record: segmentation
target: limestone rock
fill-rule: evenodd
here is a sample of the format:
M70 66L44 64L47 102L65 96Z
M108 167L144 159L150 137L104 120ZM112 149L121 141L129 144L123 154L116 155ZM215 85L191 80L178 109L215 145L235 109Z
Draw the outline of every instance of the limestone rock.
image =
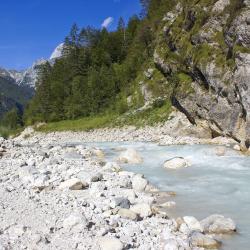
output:
M118 159L118 161L122 163L135 164L139 164L143 162L143 160L139 153L136 150L132 149L127 149L126 151L121 153Z
M123 249L123 245L120 240L114 237L101 237L98 241L99 246L101 250L121 250Z
M236 231L236 225L233 220L229 218L225 218L224 216L220 215L211 215L200 222L204 230L204 232L210 233L221 234L231 233L235 231Z
M237 145L234 145L233 149L237 151L241 151L240 145L236 144Z
M81 190L88 187L88 184L83 182L80 179L76 178L72 178L74 179L70 179L61 183L59 187L59 189L63 190L64 189L77 190Z
M137 220L138 217L136 213L129 209L126 209L123 208L119 209L118 213L119 217L120 215L121 217L126 219Z
M194 247L201 247L207 249L218 249L220 247L220 243L212 238L203 234L199 232L193 232L190 238L191 245Z
M173 158L169 160L165 161L164 166L165 168L172 169L176 169L185 168L189 166L190 165L188 161L185 159L181 157L177 157Z
M77 213L73 213L68 216L68 217L64 219L63 223L63 227L66 229L70 230L74 227L78 225L81 225L86 226L87 221L85 217L81 214Z
M122 170L122 169L117 163L113 162L107 162L103 168L101 169L104 171L114 172L118 172Z
M183 219L184 221L187 225L190 230L198 231L203 232L203 229L200 223L195 217L189 216L184 216Z
M149 205L145 203L140 203L142 204L137 204L131 207L130 209L137 214L141 216L140 217L144 218L149 217L152 215L152 211L150 205Z
M132 186L135 191L139 191L140 192L144 191L148 183L148 182L145 178L144 179L142 175L138 174L134 176L132 180Z

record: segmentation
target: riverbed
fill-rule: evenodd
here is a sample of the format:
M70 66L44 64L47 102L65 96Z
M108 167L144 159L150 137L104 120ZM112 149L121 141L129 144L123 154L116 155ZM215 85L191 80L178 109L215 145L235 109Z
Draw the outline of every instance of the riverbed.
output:
M173 217L188 215L194 216L198 219L202 219L212 214L222 214L231 218L237 223L237 234L221 239L223 242L222 250L248 250L250 242L250 186L249 182L250 178L250 157L243 156L238 152L227 147L225 155L219 157L216 153L217 147L209 145L189 145L167 146L161 146L151 143L129 143L125 142L119 143L104 142L100 143L88 143L104 150L109 161L115 160L123 148L135 148L142 156L144 160L143 164L137 165L123 165L124 169L144 174L150 182L162 190L167 191L174 191L178 194L170 200L176 201L176 206L168 210L169 215ZM177 156L184 157L192 163L190 167L177 170L164 169L163 166L164 161Z

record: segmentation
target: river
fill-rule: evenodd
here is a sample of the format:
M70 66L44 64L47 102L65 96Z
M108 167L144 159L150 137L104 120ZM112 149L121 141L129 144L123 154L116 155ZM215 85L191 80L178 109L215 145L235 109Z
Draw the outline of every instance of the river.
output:
M176 201L176 207L169 209L169 215L173 217L188 215L194 216L200 220L212 214L221 214L231 218L237 223L237 234L231 236L227 236L223 241L222 250L248 250L250 245L250 157L243 156L239 153L227 147L225 156L216 156L216 146L206 145L189 145L167 146L161 146L151 143L137 143L119 142L112 143L108 142L106 143L91 143L91 144L104 150L109 161L114 161L120 153L114 148L134 148L142 155L144 160L143 164L137 165L123 165L126 170L144 174L147 179L163 191L174 191L178 194L170 200ZM177 170L164 169L163 166L164 161L177 156L186 157L192 164L190 167Z

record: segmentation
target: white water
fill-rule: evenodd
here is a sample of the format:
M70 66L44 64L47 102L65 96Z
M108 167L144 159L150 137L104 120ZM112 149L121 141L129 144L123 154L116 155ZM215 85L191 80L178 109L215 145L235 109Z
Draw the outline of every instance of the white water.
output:
M143 164L135 166L124 165L125 169L144 174L148 180L162 190L167 191L173 191L177 192L177 196L170 199L176 201L177 207L170 209L169 214L174 217L188 215L192 215L199 219L202 219L212 214L222 214L231 218L237 223L238 233L223 240L223 250L250 250L250 157L246 157L228 148L226 155L220 157L216 155L215 151L216 147L208 145L159 146L150 143L90 143L102 149L106 152L108 160L115 160L119 153L112 149L119 147L129 148L133 147L143 156L144 160ZM181 156L190 159L192 166L188 168L176 170L168 170L163 168L164 161L175 156Z

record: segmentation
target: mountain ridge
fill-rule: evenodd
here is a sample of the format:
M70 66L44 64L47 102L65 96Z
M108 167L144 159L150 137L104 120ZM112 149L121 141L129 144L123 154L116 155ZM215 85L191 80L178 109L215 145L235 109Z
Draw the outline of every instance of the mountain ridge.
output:
M7 112L13 108L17 108L19 111L23 112L24 107L32 97L34 95L36 86L35 85L38 77L39 67L47 62L54 63L52 62L61 56L63 44L60 44L54 51L51 55L50 59L46 60L47 59L40 59L34 62L32 66L25 70L18 71L13 69L9 70L0 67L0 91L1 95L0 106L0 118Z

